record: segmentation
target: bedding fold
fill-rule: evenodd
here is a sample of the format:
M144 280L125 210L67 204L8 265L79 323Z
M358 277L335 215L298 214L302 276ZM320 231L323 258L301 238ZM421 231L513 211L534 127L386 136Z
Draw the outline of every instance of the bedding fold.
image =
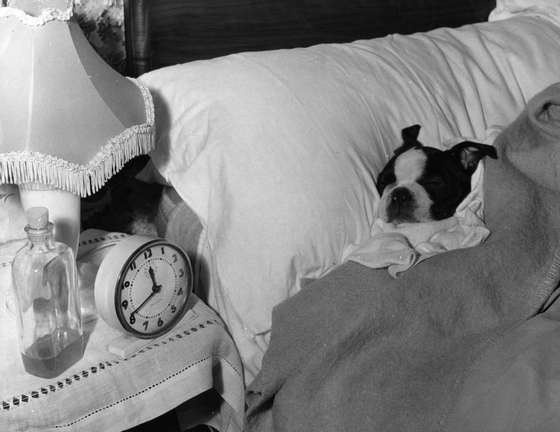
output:
M560 376L556 353L560 351L560 337L553 335L560 322L559 303L554 301L560 273L560 83L547 88L533 98L518 118L497 137L498 160L487 160L485 167L485 222L492 233L486 242L477 247L452 251L432 257L394 279L385 271L372 269L349 261L307 287L274 309L270 344L260 372L248 388L248 431L473 431L560 430L560 418L556 403L560 398L560 388L548 379Z

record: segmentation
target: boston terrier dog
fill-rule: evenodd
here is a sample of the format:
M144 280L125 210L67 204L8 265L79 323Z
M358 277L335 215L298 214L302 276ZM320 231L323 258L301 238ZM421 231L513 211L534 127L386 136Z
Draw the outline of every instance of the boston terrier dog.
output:
M471 190L471 177L483 157L488 156L497 160L496 150L492 146L469 141L464 141L445 151L423 145L417 139L420 129L419 124L402 129L403 144L395 150L394 155L378 176L377 187L381 197L379 215L382 220L396 224L407 222L425 222L441 220L452 216L458 206Z

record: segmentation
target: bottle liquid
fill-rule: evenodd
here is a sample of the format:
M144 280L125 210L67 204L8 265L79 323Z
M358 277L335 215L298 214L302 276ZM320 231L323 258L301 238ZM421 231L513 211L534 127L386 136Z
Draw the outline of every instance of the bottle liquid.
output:
M65 244L54 240L53 235L53 224L49 222L47 207L33 207L26 210L27 224L25 228L28 238L26 245L16 254L12 266L12 274L17 306L19 341L20 350L24 368L28 373L45 378L52 378L59 375L82 357L84 348L82 327L78 296L78 286L76 262L72 249Z

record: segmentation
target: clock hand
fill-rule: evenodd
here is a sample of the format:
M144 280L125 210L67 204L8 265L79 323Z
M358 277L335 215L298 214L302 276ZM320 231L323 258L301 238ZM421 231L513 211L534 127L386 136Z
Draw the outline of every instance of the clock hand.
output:
M154 290L135 310L131 312L130 316L132 316L144 306L159 290L157 291Z
M157 286L157 283L155 277L155 273L152 267L150 266L148 270L151 280L152 280L153 286Z
M161 289L162 285L156 285L154 280L154 284L152 287L152 291L148 297L133 311L132 311L130 315L132 316L133 315L145 305L153 296L161 291ZM150 275L152 275L153 271L150 266L149 271Z

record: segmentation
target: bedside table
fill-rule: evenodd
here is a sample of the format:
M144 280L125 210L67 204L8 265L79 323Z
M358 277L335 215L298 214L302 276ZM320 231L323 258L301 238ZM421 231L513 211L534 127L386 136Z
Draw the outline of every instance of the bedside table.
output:
M91 319L85 326L87 342L83 358L55 379L44 379L27 374L23 368L18 348L17 338L16 315L5 307L5 296L7 289L11 289L11 266L5 256L0 265L1 302L0 307L0 363L3 373L0 382L0 431L77 431L108 432L129 429L175 409L181 426L190 427L200 423L207 424L222 432L242 431L244 414L244 387L241 362L234 343L217 315L193 294L190 300L190 309L176 327L161 337L147 341L139 348L125 358L111 353L106 349L109 341L119 340L121 333L111 328L101 319ZM221 403L210 412L194 412L186 402L213 388L221 398Z

